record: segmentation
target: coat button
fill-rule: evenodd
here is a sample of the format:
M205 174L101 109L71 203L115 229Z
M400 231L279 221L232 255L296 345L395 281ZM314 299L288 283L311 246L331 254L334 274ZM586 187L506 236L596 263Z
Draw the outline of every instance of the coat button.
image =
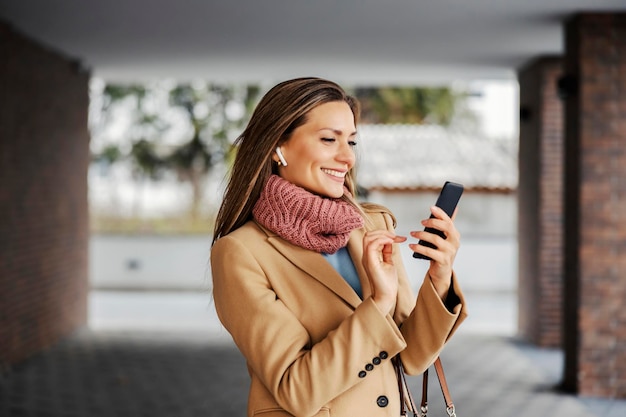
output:
M368 363L365 367L366 371L371 371L375 368L374 367L372 364Z
M379 365L381 362L381 358L379 357L375 357L372 359L372 363L375 365Z
M383 408L387 406L389 401L388 402L388 398L386 396L382 395L377 398L376 402L379 407Z
M386 351L382 351L379 353L379 357L382 359L387 359L388 357L388 353Z
M363 371L363 370L359 372L358 375L359 378L363 378L367 375L366 371Z

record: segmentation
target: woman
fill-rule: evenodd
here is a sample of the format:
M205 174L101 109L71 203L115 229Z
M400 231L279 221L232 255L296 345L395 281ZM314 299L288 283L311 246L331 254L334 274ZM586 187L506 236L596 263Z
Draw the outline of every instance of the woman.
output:
M251 382L248 404L248 416L397 416L400 409L399 391L392 358L399 354L408 374L422 373L434 360L466 315L464 301L451 267L459 245L459 234L450 218L440 209L431 209L436 218L423 220L421 224L444 231L447 240L419 230L410 236L434 243L438 250L411 243L410 249L433 258L416 302L403 267L398 245L407 239L394 234L394 218L384 207L358 204L353 197L355 188L354 173L358 103L335 83L317 78L302 78L279 83L262 98L237 143L238 151L216 223L211 256L214 298L218 316L247 361Z

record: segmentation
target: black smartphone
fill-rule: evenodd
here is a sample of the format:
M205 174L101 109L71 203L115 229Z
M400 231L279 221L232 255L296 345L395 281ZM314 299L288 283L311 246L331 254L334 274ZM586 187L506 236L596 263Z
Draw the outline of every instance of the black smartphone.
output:
M464 189L463 185L453 182L447 181L443 186L435 205L443 210L448 216L452 216ZM445 239L446 238L443 232L433 228L428 227L423 230L436 234ZM427 256L414 252L413 255L414 258L430 260L431 258ZM426 241L421 240L417 243L435 249L437 247ZM430 219L434 217L431 213Z

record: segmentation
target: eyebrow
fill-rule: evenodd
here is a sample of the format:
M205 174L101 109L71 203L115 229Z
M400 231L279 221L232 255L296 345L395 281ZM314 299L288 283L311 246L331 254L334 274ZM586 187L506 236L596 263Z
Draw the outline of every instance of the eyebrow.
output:
M343 133L344 132L338 129L328 128L321 128L323 129L319 129L319 131L325 130L329 130L338 135L342 135ZM357 131L356 130L349 135L350 136L355 136L357 135Z

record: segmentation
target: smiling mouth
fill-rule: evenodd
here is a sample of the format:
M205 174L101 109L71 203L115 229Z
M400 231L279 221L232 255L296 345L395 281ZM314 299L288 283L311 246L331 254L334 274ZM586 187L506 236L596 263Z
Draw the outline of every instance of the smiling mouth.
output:
M323 172L334 177L340 178L344 178L347 172L343 172L327 169L322 169Z

